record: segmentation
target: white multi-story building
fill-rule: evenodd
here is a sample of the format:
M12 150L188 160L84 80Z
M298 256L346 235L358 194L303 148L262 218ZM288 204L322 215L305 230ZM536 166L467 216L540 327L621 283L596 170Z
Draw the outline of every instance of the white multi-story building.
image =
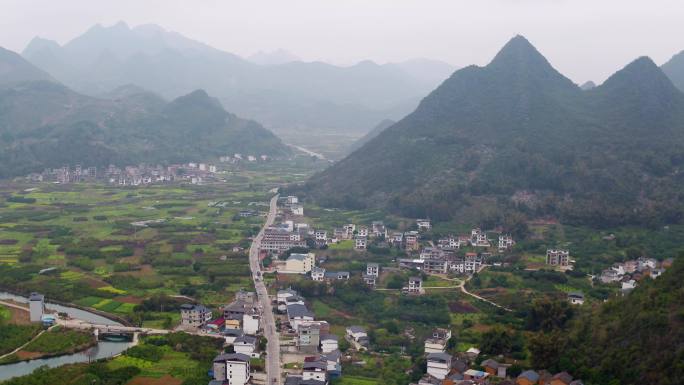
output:
M380 272L380 268L378 263L368 263L367 266L366 275L378 277Z
M181 326L188 327L193 327L198 328L204 325L211 320L212 314L211 310L202 305L184 304L180 306L181 310Z
M506 234L508 235L499 235L498 242L498 250L499 252L503 252L510 249L515 243L512 237L513 236Z
M255 308L247 309L243 315L242 322L242 328L244 333L249 334L257 334L260 328L260 316L258 310Z
M367 246L367 238L362 236L359 236L355 237L355 249L360 250L365 250Z
M452 356L446 353L438 352L440 353L429 353L427 356L427 374L428 374L440 380L444 380L451 370L452 366Z
M422 279L419 277L410 277L408 281L407 292L409 293L413 293L418 294L422 292Z
M336 335L328 334L320 337L321 349L322 353L329 353L339 349L338 341L338 337Z
M233 353L231 354L222 354L216 357L213 362L213 370L214 380L219 384L223 384L227 382L228 385L245 385L249 383L251 377L250 374L250 356L248 355L237 353Z
M570 265L570 256L568 250L556 249L548 249L546 256L546 262L548 265L565 267Z
M33 322L41 322L43 316L45 311L44 298L42 294L35 293L31 293L29 299L30 321Z

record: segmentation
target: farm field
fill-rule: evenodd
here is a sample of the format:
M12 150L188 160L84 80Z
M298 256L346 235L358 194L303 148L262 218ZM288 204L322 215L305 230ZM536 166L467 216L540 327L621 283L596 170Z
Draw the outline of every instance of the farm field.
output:
M178 321L178 305L188 297L214 308L226 303L240 289L253 289L246 252L251 242L250 238L260 229L273 187L300 181L312 172L307 164L294 162L228 168L221 176L220 181L208 185L162 184L134 187L87 183L64 184L26 183L17 180L0 182L0 289L23 293L38 291L52 299L71 303L126 318L132 323L155 327L173 327Z

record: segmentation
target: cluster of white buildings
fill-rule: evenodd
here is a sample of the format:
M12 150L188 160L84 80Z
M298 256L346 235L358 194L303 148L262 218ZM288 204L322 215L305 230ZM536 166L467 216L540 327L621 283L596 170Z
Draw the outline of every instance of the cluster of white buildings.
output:
M608 284L616 282L620 284L623 294L627 293L636 287L639 281L647 277L654 279L660 276L672 263L671 258L661 262L653 258L641 257L635 260L630 260L620 263L616 263L608 269L602 271L599 280L603 283Z
M258 335L260 331L261 310L257 302L256 293L241 291L236 294L235 300L220 309L219 317L213 318L211 310L201 305L182 305L181 310L181 328L199 330L205 333L223 336L227 345L233 345L234 353L218 355L213 361L213 380L208 384L213 385L245 385L251 382L251 373L250 360L261 356L259 350Z
M330 378L341 376L341 355L338 344L338 337L330 333L330 326L328 322L323 320L316 320L314 313L309 310L300 294L291 288L277 291L276 296L278 311L285 314L287 322L286 327L293 336L298 352L310 355L305 358L302 373L296 375L288 374L285 384L300 385L328 385Z
M219 161L223 163L239 163L243 161L252 162L262 161L263 162L267 161L271 158L269 156L264 154L256 156L257 155L247 155L239 153L234 153L236 154L230 155L219 156Z
M439 248L456 250L462 247L469 246L479 248L491 248L494 241L488 237L487 232L482 230L479 228L472 228L470 235L462 235L456 236L452 235L439 239L437 243ZM509 234L500 233L498 236L497 250L501 253L505 252L511 249L515 244L513 237Z
M99 171L96 167L83 168L80 164L74 167L66 166L54 169L47 169L41 173L34 173L27 176L30 181L39 182L56 182L62 184L84 182L104 181L108 184L126 186L134 186L173 182L188 182L194 184L201 184L206 181L214 179L218 167L212 164L191 162L184 164L175 164L167 166L156 165L156 166L142 164L135 166L127 166L122 168L112 165Z

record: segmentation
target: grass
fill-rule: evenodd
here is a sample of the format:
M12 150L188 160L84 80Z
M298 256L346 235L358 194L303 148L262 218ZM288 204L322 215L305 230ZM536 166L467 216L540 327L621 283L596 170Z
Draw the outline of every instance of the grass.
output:
M0 324L0 355L8 353L21 346L32 339L40 331L40 327L37 325L24 325Z
M88 345L94 341L93 333L69 329L64 329L57 327L43 334L35 340L28 344L23 350L30 352L37 352L51 354L70 353L75 351L84 346Z
M10 310L6 307L2 305L0 305L0 323L1 323L11 318L11 314Z
M334 385L380 385L380 382L376 379L364 377L354 376L343 376L330 382Z
M124 290L119 289L115 288L112 286L103 286L105 287L101 287L97 289L103 291L110 293L121 295L128 293Z
M331 250L353 250L354 248L354 241L352 240L343 240L335 244L333 244L329 245L328 249Z

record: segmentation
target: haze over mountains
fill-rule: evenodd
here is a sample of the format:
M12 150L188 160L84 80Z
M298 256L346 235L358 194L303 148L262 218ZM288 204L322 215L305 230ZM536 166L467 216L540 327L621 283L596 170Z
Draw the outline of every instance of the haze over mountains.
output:
M425 60L414 60L403 63L379 65L369 61L348 67L339 67L319 62L307 63L289 60L284 53L269 54L258 55L249 61L227 52L221 51L153 25L144 25L131 28L122 22L110 27L97 25L62 46L53 41L35 37L21 54L32 63L76 91L91 95L101 94L124 84L135 84L168 98L174 98L200 88L219 98L225 107L241 116L256 119L277 132L294 130L303 134L320 131L341 130L363 134L384 118L400 118L414 109L420 99L450 74L454 69L448 64Z
M206 160L214 157L239 153L277 157L290 156L290 150L280 139L254 121L245 120L225 111L219 102L202 90L197 90L168 102L159 96L134 85L121 87L99 98L82 95L56 82L48 75L12 52L4 50L0 52L0 156L0 177L22 175L48 167L79 164L86 166L129 165L141 162L156 164Z
M556 216L567 222L581 222L604 226L626 223L655 223L681 220L684 210L681 193L684 181L679 170L684 166L684 95L648 57L639 58L616 73L600 86L584 91L553 68L543 56L523 37L517 36L507 43L486 67L469 66L456 72L422 101L415 111L387 129L346 158L311 179L307 185L308 193L325 205L353 207L385 207L408 216L453 219L483 218L490 212L504 213L514 211L535 216Z

